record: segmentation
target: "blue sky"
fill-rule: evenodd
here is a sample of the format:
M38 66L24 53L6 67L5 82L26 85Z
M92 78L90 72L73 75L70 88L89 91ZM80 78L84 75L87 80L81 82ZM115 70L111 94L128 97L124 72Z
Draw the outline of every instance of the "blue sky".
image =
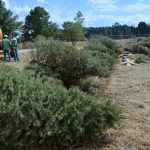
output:
M6 3L6 7L13 11L14 15L18 15L19 16L19 20L24 21L25 16L29 14L30 10L37 6L41 6L45 8L49 13L51 17L50 16L50 21L52 21L60 25L65 21L73 21L73 19L75 15L78 11L81 11L85 18L84 26L88 27L93 26L93 27L106 26L112 26L115 22L119 22L121 24L125 24L137 26L137 25L140 21L144 21L148 23L150 22L150 0L2 0Z

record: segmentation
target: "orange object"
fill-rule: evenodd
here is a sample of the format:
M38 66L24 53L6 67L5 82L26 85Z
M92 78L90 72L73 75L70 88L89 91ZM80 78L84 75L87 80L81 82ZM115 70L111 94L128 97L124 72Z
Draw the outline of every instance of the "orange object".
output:
M3 36L1 28L0 31L0 41L3 40Z
M1 42L3 39L3 34L1 28L0 31L0 54L4 53L3 52L2 49Z

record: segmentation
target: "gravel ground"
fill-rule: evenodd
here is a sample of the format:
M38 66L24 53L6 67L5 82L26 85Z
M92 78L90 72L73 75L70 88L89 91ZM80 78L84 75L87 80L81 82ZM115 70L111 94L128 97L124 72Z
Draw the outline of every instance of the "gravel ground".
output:
M106 145L107 146L101 149L104 150L150 150L150 65L149 65L143 64L145 65L131 66L131 67L123 65L117 65L115 70L111 77L110 83L105 91L105 94L109 96L114 102L122 108L122 120L119 126L114 129L109 130L108 133L111 137L113 140L111 143Z

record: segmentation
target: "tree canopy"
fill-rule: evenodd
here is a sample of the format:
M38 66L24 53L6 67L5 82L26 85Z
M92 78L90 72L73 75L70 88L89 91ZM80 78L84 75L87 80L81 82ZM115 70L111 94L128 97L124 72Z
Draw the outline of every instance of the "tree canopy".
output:
M1 0L0 1L0 13L1 11L0 18L0 27L2 30L4 34L8 34L8 35L15 31L21 24L22 23L17 21L17 16L13 16L13 15L12 11L8 10L5 6L5 3Z
M77 41L83 40L84 38L84 34L82 26L80 23L76 22L75 23L73 22L67 21L69 22L64 22L63 25L64 31L63 29L63 34L65 39L72 42L73 45L75 45Z
M42 33L43 29L47 27L49 23L48 21L50 17L49 13L42 7L38 6L39 7L35 7L32 11L31 9L30 14L26 16L25 21L25 39L27 40L31 38L35 38L38 35L42 35Z
M148 25L147 26L146 22L139 22L138 27L138 34L142 36L144 34L148 34L149 30Z
M74 21L75 21L81 24L82 26L85 19L83 16L83 15L79 10L76 14L75 18L74 16Z
M42 35L48 38L49 37L54 37L58 32L58 27L56 23L50 22L48 23L48 27L47 25L44 29L43 27L42 34Z

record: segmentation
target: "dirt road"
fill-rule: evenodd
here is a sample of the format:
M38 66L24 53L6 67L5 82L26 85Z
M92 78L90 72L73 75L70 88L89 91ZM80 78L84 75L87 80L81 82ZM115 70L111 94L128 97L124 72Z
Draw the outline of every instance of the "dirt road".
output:
M105 92L108 96L112 98L114 102L122 108L122 120L120 126L115 129L108 131L108 134L112 136L113 141L104 148L101 149L104 150L150 150L150 65L146 65L130 66L132 67L121 65L117 65L115 70L111 77L111 80Z

